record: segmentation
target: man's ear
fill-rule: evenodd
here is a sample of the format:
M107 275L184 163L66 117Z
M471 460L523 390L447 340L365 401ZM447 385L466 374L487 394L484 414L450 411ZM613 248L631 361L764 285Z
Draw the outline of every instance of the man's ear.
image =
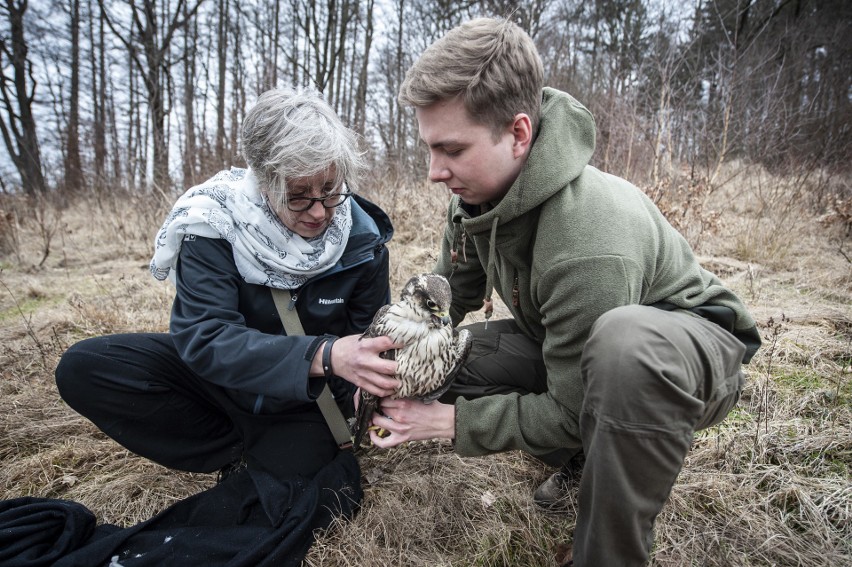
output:
M524 113L518 113L514 118L511 127L511 131L514 137L513 148L513 157L520 158L526 154L533 141L533 135L530 117Z

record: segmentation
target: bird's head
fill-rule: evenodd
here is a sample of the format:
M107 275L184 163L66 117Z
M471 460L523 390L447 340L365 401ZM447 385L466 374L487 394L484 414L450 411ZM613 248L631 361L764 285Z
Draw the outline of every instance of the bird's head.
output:
M405 284L401 294L401 300L408 303L418 316L424 320L428 320L431 326L439 327L451 324L451 319L448 313L451 302L451 292L449 283L443 276L432 273L427 273L414 276Z

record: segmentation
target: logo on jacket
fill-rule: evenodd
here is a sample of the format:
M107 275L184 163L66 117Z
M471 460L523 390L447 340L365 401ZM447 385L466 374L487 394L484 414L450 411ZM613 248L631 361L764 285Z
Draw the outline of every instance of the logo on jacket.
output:
M344 304L344 300L341 298L329 299L323 298L319 298L318 302L322 305Z

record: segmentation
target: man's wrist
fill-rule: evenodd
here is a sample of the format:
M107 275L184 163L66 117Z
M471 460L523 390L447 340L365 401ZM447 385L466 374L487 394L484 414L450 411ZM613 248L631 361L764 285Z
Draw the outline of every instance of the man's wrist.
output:
M455 441L456 433L456 408L454 404L446 404L445 417L444 437Z

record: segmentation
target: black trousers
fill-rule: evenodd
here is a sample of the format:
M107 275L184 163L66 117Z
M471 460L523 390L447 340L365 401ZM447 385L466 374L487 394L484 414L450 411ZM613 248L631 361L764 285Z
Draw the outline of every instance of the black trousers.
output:
M277 475L297 474L310 477L335 458L338 448L316 404L301 404L296 411L268 414L254 414L239 403L234 393L205 381L189 369L179 357L170 336L164 333L134 333L103 336L84 340L74 345L62 356L55 373L57 386L62 397L72 408L89 419L110 437L134 453L171 468L194 472L214 472L239 459L245 459L250 467L260 468Z

